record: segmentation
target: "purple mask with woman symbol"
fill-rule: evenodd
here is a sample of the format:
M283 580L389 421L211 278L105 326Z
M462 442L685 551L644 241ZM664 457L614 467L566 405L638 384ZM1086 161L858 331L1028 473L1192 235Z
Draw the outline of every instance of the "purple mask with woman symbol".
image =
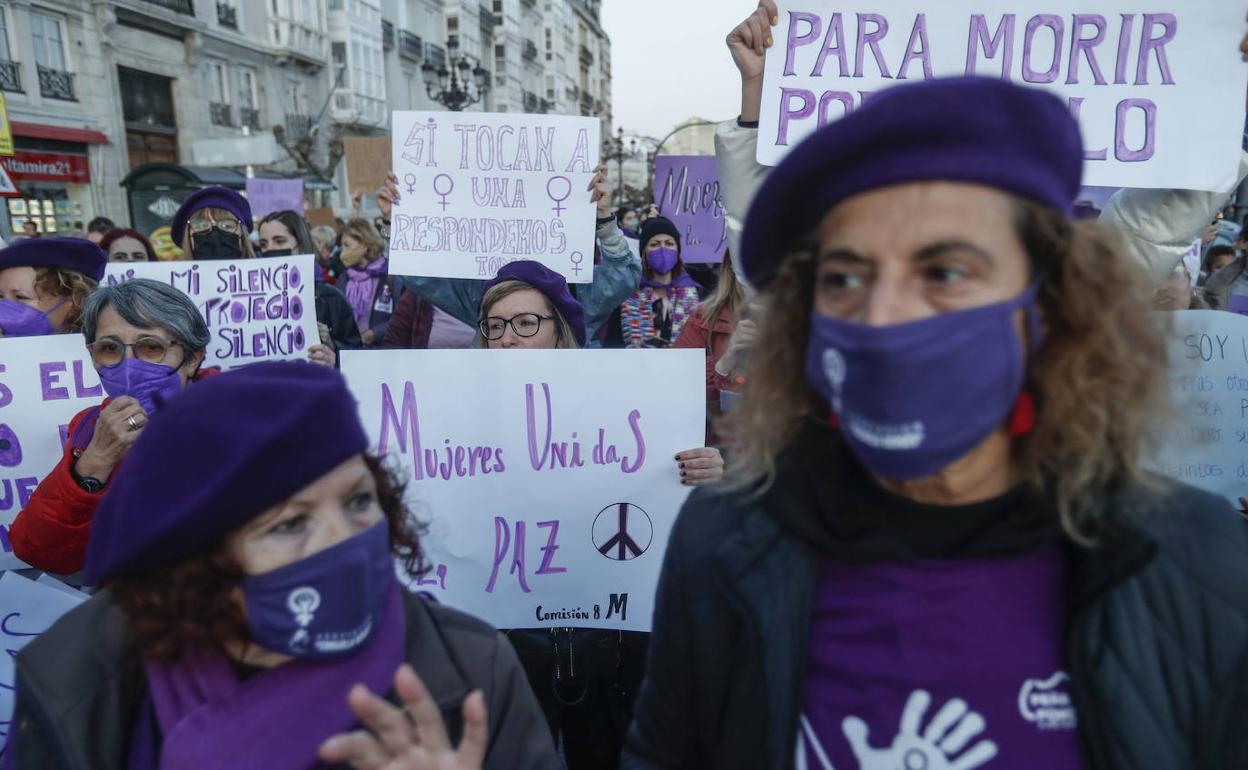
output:
M1027 358L1013 316L1019 308L1026 310L1033 349L1039 344L1040 331L1034 307L1039 282L1009 301L890 326L868 326L818 314L813 316L806 365L807 381L827 399L837 417L843 437L853 452L871 472L886 479L907 480L933 475L967 453L1005 423L1024 385Z
M137 400L146 414L152 415L182 390L183 386L175 368L134 358L126 358L116 365L108 367L100 367L97 372L105 392L113 399L126 395Z
M35 307L11 300L0 300L0 329L6 337L24 337L49 335L55 333L52 323L48 316L64 304L64 299L46 312L41 311Z
M245 577L242 582L248 620L253 640L265 649L307 660L328 659L351 654L364 644L381 621L388 591L395 577L395 565L390 553L389 524L383 520L367 530L338 544L286 566L263 574Z

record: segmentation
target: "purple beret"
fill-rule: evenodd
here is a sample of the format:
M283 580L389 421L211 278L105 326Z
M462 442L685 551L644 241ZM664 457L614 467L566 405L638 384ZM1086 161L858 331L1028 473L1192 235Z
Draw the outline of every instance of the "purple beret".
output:
M665 217L660 216L647 219L641 226L639 238L639 247L643 253L650 240L657 235L666 234L672 236L676 241L678 255L681 250L681 235L679 230L671 220Z
M586 333L583 306L570 292L565 278L537 261L529 260L518 260L501 267L495 278L486 283L484 291L487 292L496 285L508 280L516 280L527 284L543 294L564 318L572 329L579 347L584 347L586 343ZM483 318L485 307L480 309Z
M987 78L946 78L892 87L867 100L863 107L811 135L783 159L761 185L747 214L741 241L741 265L748 281L760 289L771 280L783 256L816 227L827 212L839 203L858 194L898 184L923 181L952 181L985 185L1026 198L1069 215L1082 183L1083 149L1078 125L1063 100L1047 92Z
M338 371L302 361L258 363L192 384L155 416L128 453L96 511L89 536L85 580L93 586L121 574L132 574L168 565L211 548L229 534L367 448L369 443L357 412L356 401Z
M107 256L102 249L90 241L82 238L56 237L52 238L26 238L18 241L0 251L0 270L12 267L51 267L72 270L98 281L102 279L107 263Z
M171 226L172 234L175 244L182 248L184 235L189 219L194 212L207 208L220 208L231 212L243 225L248 233L253 229L253 219L249 203L244 197L234 190L219 186L213 186L199 189L184 200L174 217Z

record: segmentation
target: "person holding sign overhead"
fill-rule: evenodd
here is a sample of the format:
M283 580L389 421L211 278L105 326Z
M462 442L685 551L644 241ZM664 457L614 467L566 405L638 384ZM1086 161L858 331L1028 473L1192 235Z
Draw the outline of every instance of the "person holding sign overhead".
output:
M766 177L747 215L739 253L743 273L765 303L743 399L727 418L733 485L692 495L674 526L658 591L650 658L624 765L629 768L811 769L938 768L1230 768L1248 762L1248 735L1239 725L1248 703L1248 529L1225 500L1153 474L1144 465L1156 416L1170 405L1168 352L1148 275L1100 225L1070 219L1083 176L1084 146L1066 103L1047 92L987 78L953 78L894 86L801 143ZM769 0L727 40L738 62L761 67L775 10Z
M616 221L611 205L611 194L608 167L599 164L588 188L591 200L597 207L597 243L601 256L601 264L595 264L592 283L573 290L585 313L587 339L594 339L598 331L627 297L636 290L640 277L640 267ZM480 280L404 276L399 278L403 286L419 294L458 320L475 327L486 281ZM394 202L399 199L398 178L391 173L377 194L377 201L384 220L389 220Z
M43 479L11 526L9 535L15 555L33 567L63 576L82 570L90 528L97 508L110 486L110 481L153 416L189 384L218 373L218 369L201 367L210 338L209 330L197 307L185 294L163 283L146 279L135 279L99 289L86 300L81 319L82 332L107 397L101 405L82 411L70 422L63 457L49 475Z
M403 503L400 483L367 449L368 441L349 390L338 372L302 362L263 362L230 372L190 389L144 431L95 516L85 578L103 589L24 648L16 659L17 698L9 747L14 767L55 769L188 767L281 770L343 763L362 770L384 767L555 770L561 766L514 653L497 631L471 617L408 593L396 578L396 562L411 577L426 571L418 530Z
M57 237L34 240L24 240L0 250L0 336L19 337L76 332L87 296L95 289L105 270L107 258L100 248L86 239Z
M623 303L621 320L626 347L668 347L678 338L687 321L693 317L700 301L696 282L687 274L681 255L681 233L670 220L661 216L654 216L642 223L639 242L642 256L643 276L640 289Z

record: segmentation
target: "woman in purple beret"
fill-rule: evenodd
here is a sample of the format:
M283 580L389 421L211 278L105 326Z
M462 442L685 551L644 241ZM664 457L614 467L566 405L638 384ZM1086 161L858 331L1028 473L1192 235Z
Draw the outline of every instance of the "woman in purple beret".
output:
M93 522L85 578L102 589L22 650L15 663L17 699L8 749L12 767L57 770L227 768L234 770L301 770L324 766L406 770L556 770L561 766L515 654L500 633L476 619L405 591L395 568L415 578L426 570L416 523L404 506L400 481L367 451L368 440L345 382L337 372L300 361L254 364L210 379L171 402L134 445Z
M9 529L14 553L29 565L55 574L71 575L83 569L91 521L111 479L155 413L190 384L219 373L219 369L202 366L211 335L197 304L181 291L151 279L136 279L98 289L87 298L81 317L81 331L107 397L102 404L83 410L70 421L62 458L50 474L43 479Z
M674 525L659 585L648 666L624 762L627 769L870 770L895 768L1149 770L1248 767L1248 529L1227 501L1145 470L1156 417L1171 405L1164 315L1149 312L1152 282L1108 231L1071 219L1085 158L1079 128L1062 98L994 79L954 78L889 87L792 149L755 194L735 256L765 306L742 400L726 420L732 485L694 492ZM727 40L745 79L746 102L760 85L777 9L766 0Z
M0 336L18 337L56 334L77 331L80 316L87 297L97 286L105 270L107 258L100 248L86 239L59 237L23 240L0 251Z
M517 650L549 724L550 733L562 747L568 770L610 770L617 767L626 729L638 688L648 640L647 633L575 628L510 629L507 634ZM475 346L494 350L577 349L585 346L585 311L571 294L564 278L536 261L524 260L505 265L485 287ZM693 486L715 483L723 476L723 459L717 449L704 447L681 452L676 460L682 484Z
M222 260L254 257L254 252L249 237L254 225L249 202L236 191L220 186L211 186L195 191L183 201L171 224L171 234L176 245L187 253L193 260Z

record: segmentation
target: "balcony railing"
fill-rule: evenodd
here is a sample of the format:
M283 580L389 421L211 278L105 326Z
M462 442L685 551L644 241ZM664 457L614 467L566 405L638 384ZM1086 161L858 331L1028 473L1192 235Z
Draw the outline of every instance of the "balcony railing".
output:
M144 0L149 4L157 6L182 14L194 16L195 14L192 0Z
M585 66L592 65L594 61L594 57L593 54L587 46L581 45L579 48L579 55L580 63Z
M219 25L237 30L238 29L237 20L237 9L228 3L224 2L217 2L217 17Z
M537 95L531 92L525 91L523 94L523 105L525 113L535 113L539 111L540 101Z
M74 76L70 73L45 67L41 65L37 67L40 85L40 92L43 97L69 101L77 101L74 91Z
M491 9L482 4L479 7L478 13L480 21L480 26L483 32L487 34L492 34L498 24L499 20Z
M446 61L446 52L444 48L435 44L427 44L425 52L425 58L435 66L440 67L445 65Z
M383 20L381 23L382 29L383 50L390 50L395 47L396 37L395 28L392 22Z
M536 0L521 0L521 3L525 6L531 8L535 7L536 3Z
M285 129L288 139L293 140L300 140L308 137L314 124L314 119L310 116L294 113L288 113L285 117Z
M240 126L244 126L259 130L260 128L260 117L259 110L254 108L242 107L239 112L239 118Z
M232 126L230 105L216 102L210 103L210 115L212 124L220 126Z
M422 39L418 36L406 30L401 30L398 37L399 51L400 57L413 61L418 61L424 58L424 45Z
M538 57L538 49L536 44L534 41L525 39L522 55L525 60L532 61L536 61Z
M15 92L19 93L23 92L21 84L21 72L20 63L6 60L0 60L0 88L4 91Z

